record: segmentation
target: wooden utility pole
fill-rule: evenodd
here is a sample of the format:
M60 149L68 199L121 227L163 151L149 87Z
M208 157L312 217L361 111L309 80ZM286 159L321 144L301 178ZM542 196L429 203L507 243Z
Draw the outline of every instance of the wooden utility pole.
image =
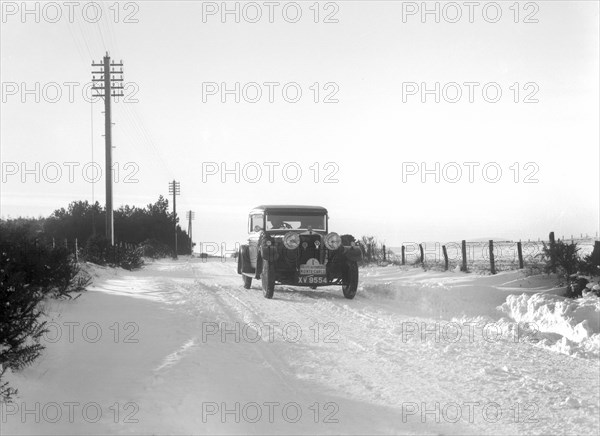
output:
M173 195L173 204L174 226L174 239L175 237L174 244L174 257L176 260L178 256L177 231L177 225L176 202L176 196L180 194L180 183L173 180L169 185L169 193Z
M188 225L188 234L190 242L190 255L192 255L193 251L192 232L192 222L195 218L195 212L191 211L187 211Z
M112 126L111 119L111 103L112 97L116 97L125 96L122 92L123 88L122 84L113 85L113 82L122 82L123 67L123 63L111 63L108 51L103 59L103 63L92 63L92 67L102 67L102 71L92 71L93 77L93 85L92 90L96 91L95 97L100 97L104 98L105 110L105 171L106 197L106 236L114 246L113 209L112 170L112 141L111 130ZM114 67L121 67L119 71L114 71ZM95 74L101 74L100 78L96 79ZM96 86L96 82L102 82L102 85ZM113 75L121 75L117 78L113 78Z

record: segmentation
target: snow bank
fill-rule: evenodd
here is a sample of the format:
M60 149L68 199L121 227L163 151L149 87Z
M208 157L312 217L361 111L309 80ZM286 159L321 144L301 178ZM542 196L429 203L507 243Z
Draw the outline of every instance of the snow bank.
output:
M395 312L413 316L420 316L455 322L495 323L509 330L516 323L527 323L528 336L540 346L566 355L584 357L600 357L600 299L590 292L582 298L575 300L560 296L565 293L565 286L557 286L557 277L549 275L526 276L522 271L508 271L493 275L466 274L458 271L436 272L412 268L403 269L396 267L374 268L368 267L361 271L363 283L360 293L373 304L393 307Z
M493 275L480 275L449 271L445 272L425 271L415 268L400 268L392 266L383 268L369 267L361 270L362 285L359 294L375 302L379 301L387 305L394 305L396 310L409 314L450 320L455 317L488 317L496 320L503 315L497 308L506 301L507 296L516 293L534 293L544 291L559 292L554 287L554 279L547 277L526 277L521 271L508 271Z
M571 299L555 295L543 293L538 293L531 295L524 294L518 295L509 295L506 300L499 308L505 315L518 322L533 323L538 330L542 345L563 353L583 356L587 355L596 356L600 355L600 299L591 293L579 299Z

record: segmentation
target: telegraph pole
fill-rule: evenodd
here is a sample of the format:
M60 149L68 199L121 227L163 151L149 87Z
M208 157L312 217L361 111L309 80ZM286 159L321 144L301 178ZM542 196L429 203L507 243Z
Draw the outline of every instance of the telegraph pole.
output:
M193 251L192 232L192 222L195 218L195 212L191 211L187 211L188 225L188 234L190 241L190 255L192 255Z
M92 71L93 77L93 85L92 90L96 91L95 97L100 97L104 98L105 110L105 167L106 205L106 236L114 246L113 209L112 170L112 141L111 130L112 126L111 119L111 103L112 97L116 97L125 96L122 92L123 88L122 84L113 85L113 82L123 82L123 63L111 63L109 55L107 51L102 63L91 63L92 67L102 67L102 71ZM113 67L121 67L119 71L115 71ZM100 78L96 79L95 74L101 74ZM113 75L121 75L117 78L113 78ZM101 82L96 86L97 82Z
M169 185L169 193L173 195L173 204L174 226L174 234L175 240L174 249L174 257L176 260L178 256L177 237L177 225L176 202L176 196L180 194L180 183L173 180Z

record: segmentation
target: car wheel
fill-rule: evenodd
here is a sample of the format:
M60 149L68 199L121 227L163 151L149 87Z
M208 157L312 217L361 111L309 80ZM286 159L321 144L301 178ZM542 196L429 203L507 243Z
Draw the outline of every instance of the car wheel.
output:
M356 294L358 286L358 279L359 275L358 270L358 265L356 261L348 261L346 265L345 277L346 285L342 285L342 289L344 297L348 299L353 299Z
M262 263L263 265L261 278L262 280L262 284L263 294L265 298L272 299L274 294L275 280L275 275L274 266L272 262L263 259Z
M249 277L245 275L242 275L244 287L246 289L250 289L251 287L252 281L252 277Z

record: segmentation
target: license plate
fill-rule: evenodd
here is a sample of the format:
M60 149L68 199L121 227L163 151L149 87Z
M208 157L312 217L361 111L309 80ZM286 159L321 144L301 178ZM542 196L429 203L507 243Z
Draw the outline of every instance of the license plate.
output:
M327 277L325 276L299 276L298 281L299 284L327 284Z
M326 269L325 265L300 265L299 273L303 276L307 276L320 275L325 276L326 274Z

